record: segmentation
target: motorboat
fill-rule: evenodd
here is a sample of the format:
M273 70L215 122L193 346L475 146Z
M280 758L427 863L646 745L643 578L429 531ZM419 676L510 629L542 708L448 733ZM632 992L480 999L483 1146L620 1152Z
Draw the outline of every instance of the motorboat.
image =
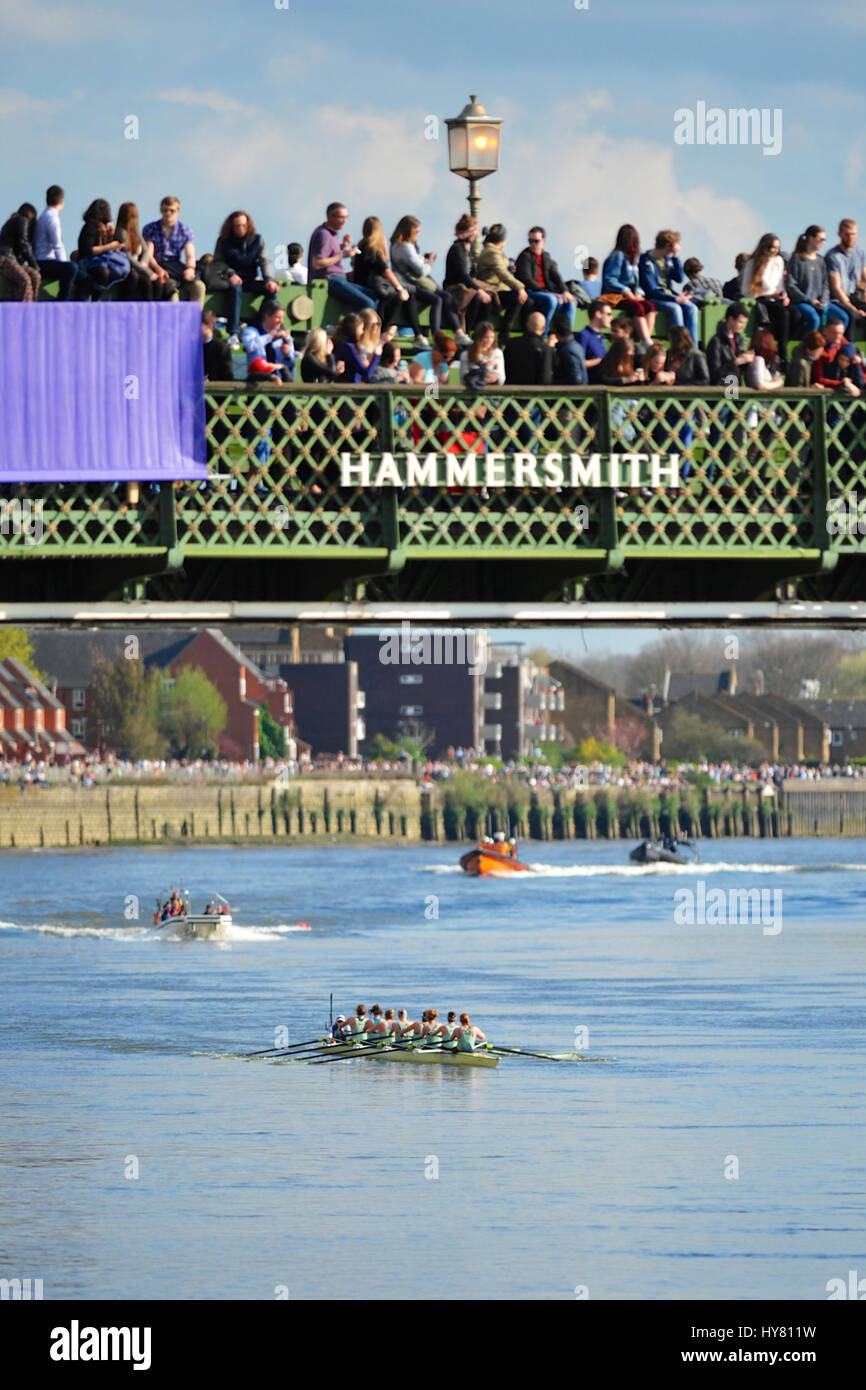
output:
M232 923L230 906L226 899L216 892L207 899L203 912L192 912L189 890L174 890L158 895L153 916L154 926L166 930L168 934L187 940L205 940L225 936Z
M631 851L629 857L631 862L643 865L661 863L684 865L698 862L699 853L696 845L689 841L677 841L677 850L670 849L663 840L645 840ZM680 851L689 850L693 858L686 857Z
M519 873L532 872L528 865L521 863L516 857L516 850L513 856L503 843L485 843L481 842L462 856L459 862L465 873L470 876L492 876Z

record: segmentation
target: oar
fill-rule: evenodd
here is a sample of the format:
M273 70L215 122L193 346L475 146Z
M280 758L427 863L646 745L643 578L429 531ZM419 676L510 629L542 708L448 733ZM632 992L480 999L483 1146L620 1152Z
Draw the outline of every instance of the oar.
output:
M270 1053L279 1052L291 1052L325 1042L324 1038L319 1037L314 1039L281 1048L271 1048L241 1055L245 1058L249 1058L266 1055Z
M326 1056L313 1060L312 1064L320 1065L340 1060L348 1060L368 1056L382 1055L404 1050L399 1048L380 1045L364 1045L348 1052L341 1050L334 1056Z
M496 1046L488 1043L483 1045L486 1049L502 1055L520 1055L528 1057L549 1060L567 1060L580 1056L577 1054L557 1055L538 1052L533 1052L517 1048L502 1046Z

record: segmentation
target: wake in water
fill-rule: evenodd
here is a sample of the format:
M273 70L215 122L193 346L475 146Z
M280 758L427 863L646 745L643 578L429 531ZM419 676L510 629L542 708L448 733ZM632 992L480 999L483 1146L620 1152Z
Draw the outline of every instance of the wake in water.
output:
M150 941L164 941L172 944L225 945L231 942L272 942L294 933L312 931L307 923L281 924L265 926L235 924L225 929L222 935L203 941L186 938L179 932L167 927L158 928L151 926L131 925L123 927L103 927L87 925L69 925L51 922L31 924L0 920L0 932L28 932L64 938L91 938L109 941L135 942Z
M558 878L615 876L627 878L649 876L677 876L700 877L720 872L770 874L836 872L866 872L866 864L841 863L803 864L736 863L723 861L678 865L663 863L644 865L623 864L605 865L576 865L558 866L536 863L528 864L533 874L507 873L490 876L502 881L525 885L535 878ZM420 866L417 872L467 877L458 864Z

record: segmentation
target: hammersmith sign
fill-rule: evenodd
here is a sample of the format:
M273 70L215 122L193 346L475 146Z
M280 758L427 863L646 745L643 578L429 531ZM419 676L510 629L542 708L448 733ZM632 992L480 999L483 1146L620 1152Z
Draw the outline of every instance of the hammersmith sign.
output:
M396 455L386 452L380 455L342 453L341 458L341 487L444 487L621 488L647 486L658 489L680 487L679 454L595 453L590 455L551 453L539 456L529 453L444 454L432 453L421 456L411 453Z

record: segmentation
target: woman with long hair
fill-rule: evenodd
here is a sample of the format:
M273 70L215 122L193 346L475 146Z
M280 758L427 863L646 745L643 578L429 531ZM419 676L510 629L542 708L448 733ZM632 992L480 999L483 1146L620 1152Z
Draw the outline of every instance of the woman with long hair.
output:
M490 321L482 321L477 324L473 335L472 346L462 353L460 359L460 384L475 389L483 388L493 385L503 385L506 379L504 357L502 350L497 345L496 330Z
M825 228L812 224L800 235L788 263L787 288L793 306L800 318L802 327L807 331L815 332L832 317L838 317L847 328L850 318L848 312L840 305L830 302L830 290L827 266L821 249L826 242Z
M78 240L78 265L83 273L75 283L73 292L76 298L84 298L89 291L91 299L98 299L105 290L114 284L126 279L130 273L130 263L122 245L116 236L109 203L103 199L94 199L83 214L83 223Z
M137 205L128 201L121 204L118 210L116 226L116 238L125 252L130 263L130 275L124 283L121 298L148 301L170 298L171 289L163 286L157 275L150 255L140 233L139 212Z
M423 257L416 247L421 224L418 218L405 214L398 222L391 236L391 264L405 287L414 290L419 303L429 305L431 333L435 334L441 328L443 319L447 327L454 331L459 346L469 346L471 341L462 329L460 316L449 292L439 287L432 277L432 264L435 259L435 252Z
M632 318L644 343L648 344L652 341L656 316L656 305L646 298L640 286L639 266L640 256L640 240L636 228L630 224L623 224L618 231L614 249L604 261L602 273L602 298L615 305Z
M345 368L344 362L336 363L334 356L334 344L323 327L314 327L308 333L301 362L300 370L301 380L307 384L330 383L338 383L342 376Z
M370 355L364 345L364 339L370 330L359 314L350 312L344 316L337 328L334 353L336 363L344 362L344 384L355 384L368 383L379 364L381 355L380 350Z
M242 297L244 292L263 292L267 298L276 295L279 287L274 277L274 271L262 235L257 232L253 219L245 210L237 209L225 218L216 242L210 274L213 283L228 290L230 297L230 308L228 326L231 341L239 332Z
M358 254L353 261L353 279L377 299L382 326L387 329L394 323L401 308L405 308L406 314L419 346L427 347L427 341L421 331L415 290L401 282L388 263L387 246L383 227L379 218L371 216L364 219L362 237L358 244Z
M778 349L782 363L787 364L788 342L795 313L786 289L786 273L784 261L780 253L780 239L774 234L768 233L761 236L755 249L743 269L741 287L743 296L754 296L759 319L763 327L769 325L778 341Z
M463 213L454 228L455 239L447 254L443 287L451 295L460 318L463 330L473 334L480 318L491 305L499 306L498 294L489 285L485 285L473 274L472 249L478 235L479 223L468 213Z
M755 355L754 360L745 367L745 384L752 389L764 391L777 389L783 385L783 377L779 370L780 356L774 336L767 328L758 328L754 334L751 345Z

